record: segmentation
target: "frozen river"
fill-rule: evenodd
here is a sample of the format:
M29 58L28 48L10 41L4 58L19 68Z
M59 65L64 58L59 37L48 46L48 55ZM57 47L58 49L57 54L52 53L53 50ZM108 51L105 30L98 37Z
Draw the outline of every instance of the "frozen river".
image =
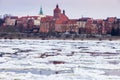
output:
M83 41L79 40L29 40L25 39L21 40L15 39L11 40L7 39L6 40L2 39L0 39L0 80L120 80L120 42L119 40L115 41L107 41L87 40Z

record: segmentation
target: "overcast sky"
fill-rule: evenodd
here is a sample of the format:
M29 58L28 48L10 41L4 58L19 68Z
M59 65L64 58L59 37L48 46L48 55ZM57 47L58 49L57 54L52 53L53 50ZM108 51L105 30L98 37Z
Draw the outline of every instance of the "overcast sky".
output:
M56 4L59 4L60 9L63 10L63 8L66 12L66 15L70 18L81 18L82 16L85 17L100 18L104 18L104 19L108 17L116 17L120 18L120 0L0 0L0 15L7 14L15 15L19 16L34 15L38 15L40 8L41 5L43 9L43 13L49 15L53 15L53 9L55 8Z

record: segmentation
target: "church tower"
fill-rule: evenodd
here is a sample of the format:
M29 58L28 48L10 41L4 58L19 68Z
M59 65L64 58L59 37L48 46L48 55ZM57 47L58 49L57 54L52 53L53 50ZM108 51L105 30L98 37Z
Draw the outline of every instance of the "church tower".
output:
M54 8L54 18L59 18L59 17L61 13L61 9L60 11L59 7L57 3L55 10Z
M40 20L41 18L47 16L43 14L43 10L41 6L39 12L38 17L39 15L38 19Z
M43 11L41 6L40 8L39 15L43 15Z

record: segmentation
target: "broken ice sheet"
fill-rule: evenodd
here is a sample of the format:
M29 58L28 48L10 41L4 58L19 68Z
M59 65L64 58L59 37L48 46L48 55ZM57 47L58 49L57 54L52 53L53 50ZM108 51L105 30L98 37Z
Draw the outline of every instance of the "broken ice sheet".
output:
M84 41L78 40L30 40L24 39L20 40L16 39L8 40L1 39L0 42L0 54L5 54L0 57L0 79L3 80L51 80L99 80L120 80L119 69L120 71L120 52L119 54L120 46L120 41L109 41L105 40L101 41L93 40L82 40ZM43 58L40 56L44 54ZM13 53L17 52L17 54Z

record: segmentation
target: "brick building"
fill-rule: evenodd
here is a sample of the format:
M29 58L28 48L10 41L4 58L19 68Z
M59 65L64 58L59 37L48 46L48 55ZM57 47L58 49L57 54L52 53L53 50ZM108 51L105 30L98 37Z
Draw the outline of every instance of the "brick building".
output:
M44 17L41 19L40 32L65 32L66 28L64 27L68 26L66 24L69 19L68 18L65 14L65 10L64 9L62 14L61 11L61 10L58 5L57 3L56 7L53 12L53 16L48 16Z

